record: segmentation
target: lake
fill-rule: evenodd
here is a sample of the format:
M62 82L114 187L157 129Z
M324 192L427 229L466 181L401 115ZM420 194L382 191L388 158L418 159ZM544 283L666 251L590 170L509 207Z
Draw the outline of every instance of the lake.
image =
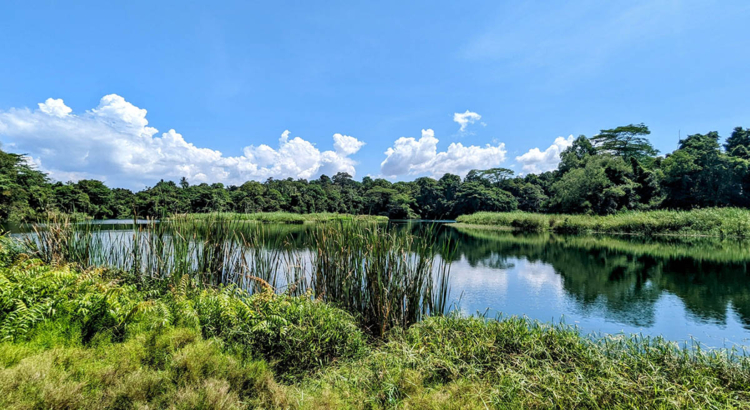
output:
M499 315L517 315L548 322L562 322L577 326L585 333L607 334L634 333L682 342L696 340L706 347L726 347L750 344L750 283L748 271L750 260L750 242L735 239L613 236L565 236L549 234L523 234L494 229L476 228L441 222L438 229L439 240L454 243L457 250L451 255L450 304L465 314L480 314L491 319ZM264 225L265 244L292 246L299 255L310 254L305 245L312 225ZM120 248L132 238L132 223L99 221L95 225L108 228L99 234L108 239L100 243ZM427 223L392 223L389 229L421 235Z

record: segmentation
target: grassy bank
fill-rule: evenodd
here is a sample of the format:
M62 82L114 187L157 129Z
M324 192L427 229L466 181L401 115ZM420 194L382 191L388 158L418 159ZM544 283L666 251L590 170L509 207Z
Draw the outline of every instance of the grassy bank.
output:
M513 317L497 321L462 317L430 317L406 328L396 327L376 339L363 330L363 319L305 294L296 297L267 291L249 294L232 286L204 286L184 276L166 281L105 269L76 270L65 264L54 266L27 257L4 239L0 261L0 408L439 408L589 408L612 407L647 408L749 408L750 360L728 351L703 352L683 350L664 341L620 337L591 340L566 327L541 324Z
M554 232L579 234L584 233L633 234L654 235L700 235L750 237L750 210L737 208L707 208L688 211L657 211L629 212L606 216L584 215L542 214L520 212L499 213L483 212L458 217L457 222L467 224L501 226L516 230L541 232L549 230Z
M259 212L257 213L208 213L204 214L200 213L184 214L174 215L172 219L206 220L220 217L240 221L251 221L269 223L285 223L296 224L318 222L347 221L378 222L388 222L388 216L368 215L358 215L334 213L319 213L301 214L285 212Z

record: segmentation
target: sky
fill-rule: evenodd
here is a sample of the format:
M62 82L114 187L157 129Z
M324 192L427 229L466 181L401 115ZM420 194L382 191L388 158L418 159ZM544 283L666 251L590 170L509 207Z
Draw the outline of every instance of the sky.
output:
M579 135L593 136L601 129L642 122L651 128L651 142L663 153L675 150L680 136L717 130L725 138L735 126L750 127L750 1L654 1L464 2L420 1L408 2L185 2L148 1L110 2L2 2L0 12L0 141L4 150L27 155L30 163L60 181L97 178L114 187L141 189L162 179L231 184L274 178L310 178L342 172L397 181L504 166L522 174L555 169L561 152Z

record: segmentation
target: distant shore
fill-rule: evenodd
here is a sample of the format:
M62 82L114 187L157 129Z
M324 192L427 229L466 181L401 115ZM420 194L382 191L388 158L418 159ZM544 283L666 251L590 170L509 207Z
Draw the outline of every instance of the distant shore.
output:
M502 227L514 230L529 232L542 232L546 231L575 234L588 233L655 235L696 235L745 237L750 236L750 210L737 208L706 208L687 211L670 211L666 210L650 211L634 211L605 216L589 215L545 214L522 212L509 212L505 213L483 212L460 216L456 219L458 223L469 225Z

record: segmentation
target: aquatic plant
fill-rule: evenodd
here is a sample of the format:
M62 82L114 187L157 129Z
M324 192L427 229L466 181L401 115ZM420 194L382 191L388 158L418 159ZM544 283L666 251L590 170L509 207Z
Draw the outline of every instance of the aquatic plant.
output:
M636 234L649 235L703 235L745 237L750 236L750 210L737 208L707 208L687 211L658 210L654 211L629 211L607 216L589 215L542 214L522 212L494 213L490 212L479 212L469 215L458 216L457 221L464 224L491 225L501 226L524 231L542 231L549 230L559 233L579 234L584 233Z
M374 334L383 335L390 327L411 325L427 314L443 314L448 302L450 259L438 256L450 254L451 242L438 242L434 227L419 235L389 230L387 226L353 221L342 221L315 225L308 233L302 245L287 236L270 234L270 225L258 224L249 225L225 215L215 214L211 217L197 218L178 216L161 223L151 220L144 224L134 224L132 230L103 230L100 225L70 223L66 220L49 222L34 227L34 232L23 238L29 253L50 264L71 263L80 268L100 267L115 268L136 276L174 281L185 276L203 285L212 286L234 284L253 293L266 287L292 295L301 295L310 290L313 298L325 300L356 314Z

